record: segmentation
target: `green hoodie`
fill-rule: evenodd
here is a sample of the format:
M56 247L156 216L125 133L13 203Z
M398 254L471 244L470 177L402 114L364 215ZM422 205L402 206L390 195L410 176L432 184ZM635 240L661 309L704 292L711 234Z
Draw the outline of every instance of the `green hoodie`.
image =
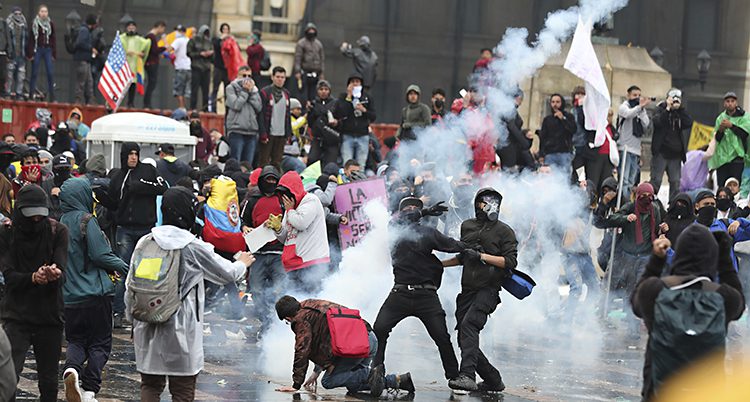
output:
M90 219L86 227L86 244L84 245L81 230L82 220L86 214L92 214L94 202L92 188L87 178L73 178L65 181L61 188L60 197L61 209L63 213L61 220L69 229L68 264L66 271L66 280L63 287L64 304L68 306L84 303L98 297L114 296L114 285L107 273L119 272L121 276L125 277L128 271L128 266L113 252L107 239L101 230L96 219Z
M740 137L731 129L725 129L723 139L717 142L715 153L708 163L709 168L713 170L730 162L739 157L745 159L745 164L750 163L750 155L748 155ZM745 132L750 133L750 121L744 111L738 107L733 116L728 115L725 110L716 118L714 133L717 133L721 122L726 118L734 125L744 130Z
M421 96L421 90L419 86L413 84L408 86L405 95L408 104L402 110L402 120L396 136L401 139L417 139L411 131L415 128L428 126L432 123L430 107L418 101L414 103L408 103L408 94L413 91ZM402 138L402 134L404 134L404 138Z

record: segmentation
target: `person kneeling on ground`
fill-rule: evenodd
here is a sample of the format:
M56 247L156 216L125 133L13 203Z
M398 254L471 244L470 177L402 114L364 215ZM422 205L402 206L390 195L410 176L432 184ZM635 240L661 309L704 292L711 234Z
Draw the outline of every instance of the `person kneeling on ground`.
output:
M370 390L368 379L371 371L370 365L377 350L377 339L369 324L365 323L368 330L369 356L365 358L350 358L334 356L331 345L331 338L326 313L330 308L347 308L329 301L310 299L299 301L287 295L280 298L275 305L278 318L287 322L295 334L295 351L293 367L293 385L277 388L281 392L297 392L303 385L307 388L314 388L321 371L325 370L321 383L324 388L329 389L340 387L346 387L348 391L353 393ZM383 380L387 388L407 391L412 394L415 389L409 372L401 375L385 375ZM316 364L313 374L305 381L309 360Z

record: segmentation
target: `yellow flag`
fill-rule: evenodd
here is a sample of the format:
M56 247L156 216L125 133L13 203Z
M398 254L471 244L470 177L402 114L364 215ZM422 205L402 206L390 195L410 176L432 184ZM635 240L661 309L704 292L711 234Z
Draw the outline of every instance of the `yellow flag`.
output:
M691 130L689 142L688 146L688 150L695 150L707 145L708 145L713 135L714 127L702 124L694 121Z

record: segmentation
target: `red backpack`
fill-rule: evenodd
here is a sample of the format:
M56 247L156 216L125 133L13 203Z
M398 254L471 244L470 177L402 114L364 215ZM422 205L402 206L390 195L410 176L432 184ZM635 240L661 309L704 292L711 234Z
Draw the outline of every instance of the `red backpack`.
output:
M370 353L368 333L365 321L361 318L359 310L344 308L330 308L326 314L331 340L332 355L347 358L364 358L368 357Z

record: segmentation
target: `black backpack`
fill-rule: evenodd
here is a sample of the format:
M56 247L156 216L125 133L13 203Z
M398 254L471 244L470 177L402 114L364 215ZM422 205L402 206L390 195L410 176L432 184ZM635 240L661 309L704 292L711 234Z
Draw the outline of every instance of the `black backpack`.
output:
M682 284L674 285L683 281L685 277L667 277L662 279L667 287L660 292L656 299L654 309L654 321L648 344L652 362L652 378L654 389L658 392L659 387L674 374L689 364L724 348L726 335L726 316L723 297L715 291L719 287L707 277L697 277ZM687 289L697 283L702 283L702 289Z
M78 36L80 27L76 27L69 29L64 35L65 50L71 55L75 53L76 48L77 36Z
M270 69L271 67L271 62L269 53L264 48L263 51L263 57L261 61L260 62L260 67L261 71L266 71Z

